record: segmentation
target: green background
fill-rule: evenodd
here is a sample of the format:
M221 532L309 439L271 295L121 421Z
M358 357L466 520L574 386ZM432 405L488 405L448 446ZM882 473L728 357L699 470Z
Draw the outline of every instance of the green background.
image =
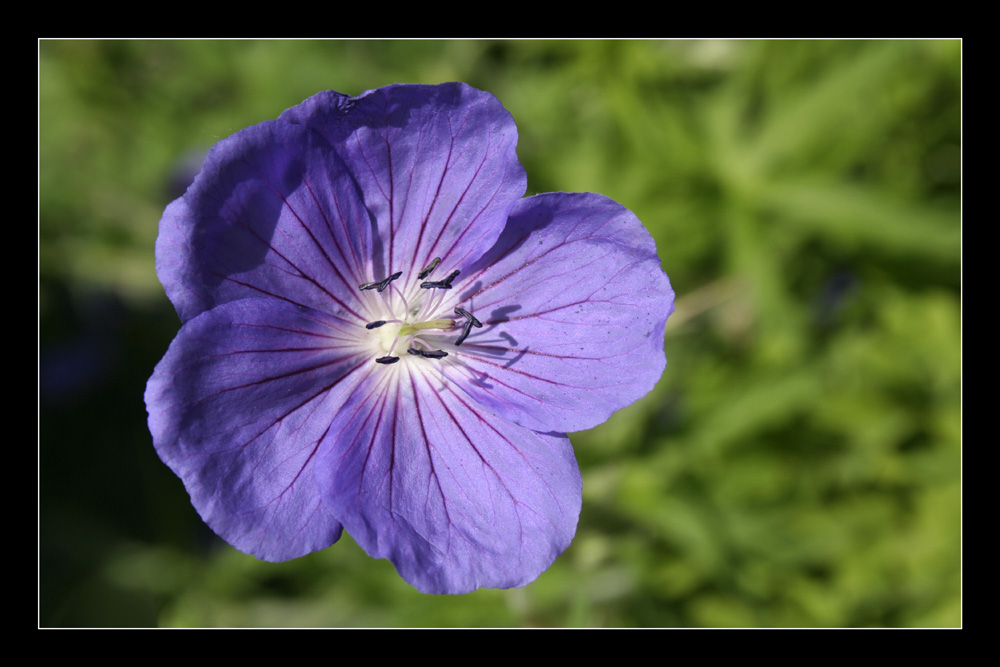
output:
M43 41L39 45L40 621L41 626L956 626L961 623L960 334L961 42L899 41ZM669 366L654 392L598 428L571 436L585 478L583 510L575 542L533 585L454 596L423 596L400 579L389 562L370 559L347 536L328 550L282 564L261 563L224 544L199 521L180 483L158 459L145 426L144 383L180 325L154 274L153 247L160 215L213 143L328 88L351 94L396 82L434 83L459 79L496 95L516 119L529 192L598 191L630 207L650 230L679 299L664 339Z

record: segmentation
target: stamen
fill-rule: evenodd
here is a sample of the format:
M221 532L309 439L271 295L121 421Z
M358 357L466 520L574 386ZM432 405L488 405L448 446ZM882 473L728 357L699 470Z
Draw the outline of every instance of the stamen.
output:
M420 350L412 347L408 349L408 354L420 356L425 358L438 359L448 356L448 352L441 350Z
M403 303L404 310L404 314L410 312L410 307L402 291L397 288L397 287L393 285L392 288L396 292Z
M435 257L430 264L420 271L418 275L418 279L422 280L428 276L439 264L441 261L441 257Z
M384 320L379 320L366 324L366 329L371 330L382 326L388 323Z
M419 319L423 319L439 312L441 303L445 300L447 292L444 289L431 293L430 298L424 299L423 306Z
M388 364L392 364L398 362L400 358L391 356L385 356L375 359L376 363L388 365Z
M421 283L419 288L426 289L430 289L434 288L443 289L452 289L452 281L458 276L460 272L459 270L455 270L444 279L440 281L430 281Z
M385 290L393 280L397 279L402 275L401 271L392 274L386 278L380 281L367 283L359 285L359 289L366 290L377 289L378 293Z

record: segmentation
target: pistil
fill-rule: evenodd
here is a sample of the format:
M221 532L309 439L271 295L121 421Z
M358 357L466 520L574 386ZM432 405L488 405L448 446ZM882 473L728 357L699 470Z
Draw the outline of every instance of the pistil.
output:
M412 335L417 331L429 329L436 329L447 330L453 328L454 324L453 320L449 319L437 319L429 321L412 323L407 323L402 326L399 332L399 336L408 336Z

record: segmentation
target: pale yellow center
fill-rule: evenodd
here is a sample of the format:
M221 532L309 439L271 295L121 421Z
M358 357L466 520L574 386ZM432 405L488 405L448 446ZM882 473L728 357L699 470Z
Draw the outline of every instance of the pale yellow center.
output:
M378 344L383 353L388 353L398 336L400 340L392 354L397 355L401 349L405 352L408 343L405 339L425 330L448 330L454 327L453 319L442 318L427 321L401 324L397 323L389 323L376 329Z

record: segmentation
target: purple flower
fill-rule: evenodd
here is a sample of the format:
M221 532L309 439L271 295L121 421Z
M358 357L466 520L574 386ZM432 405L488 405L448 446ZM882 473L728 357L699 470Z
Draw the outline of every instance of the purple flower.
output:
M199 514L216 533L240 550L274 562L293 558L333 545L345 528L372 557L389 558L407 581L425 593L453 593L527 585L548 567L574 537L581 504L581 477L566 433L593 427L651 390L664 368L663 331L674 297L650 236L631 212L599 194L547 193L523 199L527 179L515 153L517 134L512 118L495 97L461 83L434 86L394 85L351 98L328 90L268 121L237 133L215 146L190 189L165 209L156 248L157 273L184 324L148 383L145 397L154 444L161 458L183 481Z

